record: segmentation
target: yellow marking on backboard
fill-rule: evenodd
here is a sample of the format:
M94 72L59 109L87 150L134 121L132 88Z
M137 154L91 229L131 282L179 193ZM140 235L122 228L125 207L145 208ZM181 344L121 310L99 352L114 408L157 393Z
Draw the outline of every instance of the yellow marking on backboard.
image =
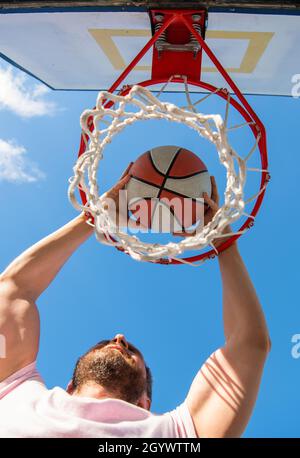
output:
M239 67L229 67L225 69L230 73L253 73L274 34L273 32L251 32L229 31L216 31L212 30L206 32L206 39L219 39L224 41L229 40L248 40L248 46L241 63ZM125 69L127 64L113 40L114 37L151 37L150 31L137 29L89 29L90 33L102 50L110 62L114 69L120 71ZM140 71L151 71L151 66L137 65L133 70ZM203 67L201 72L217 72L216 67ZM222 61L222 56L217 57Z
M92 36L96 41L109 60L114 69L120 71L125 69L127 65L118 49L113 40L113 37L151 37L151 32L147 30L142 30L134 29L130 30L126 29L89 29L89 31ZM133 70L144 71L150 71L152 67L148 66L138 65Z
M229 40L247 40L249 41L247 49L239 67L229 67L225 69L230 73L253 73L274 34L273 32L250 32L228 31L215 31L207 31L206 35L206 39L219 39L224 41ZM203 67L202 72L217 72L218 70L214 67ZM218 57L222 63L222 56L218 56Z

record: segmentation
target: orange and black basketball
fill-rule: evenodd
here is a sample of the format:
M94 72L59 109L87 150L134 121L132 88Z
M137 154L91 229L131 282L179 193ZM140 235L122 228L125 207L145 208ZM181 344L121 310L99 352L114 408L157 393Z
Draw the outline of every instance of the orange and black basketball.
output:
M161 228L162 220L167 217L173 226L171 231L185 230L195 224L200 219L204 212L203 202L199 200L205 192L211 195L211 185L209 173L203 161L194 153L186 149L175 146L165 146L154 148L141 155L131 166L130 173L131 179L126 185L129 211L135 215L139 215L141 226L153 228L154 220ZM142 199L147 202L147 206L141 207L140 204Z

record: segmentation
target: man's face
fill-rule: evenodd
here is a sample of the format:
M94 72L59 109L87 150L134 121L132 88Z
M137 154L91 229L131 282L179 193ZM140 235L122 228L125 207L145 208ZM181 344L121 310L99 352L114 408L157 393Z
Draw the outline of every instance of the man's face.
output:
M95 347L96 349L101 351L104 354L110 354L116 352L120 354L126 361L130 365L138 369L143 373L146 379L146 373L145 362L143 357L141 353L135 346L128 342L123 334L118 334L111 340L104 340L99 342Z
M121 399L131 403L140 405L144 407L145 403L150 406L150 402L146 402L147 377L144 359L140 351L126 340L125 336L121 334L117 334L112 340L103 340L96 345L84 356L80 360L75 372L75 381L77 385L75 394L78 394L85 387L89 384L100 385L108 397L113 397Z

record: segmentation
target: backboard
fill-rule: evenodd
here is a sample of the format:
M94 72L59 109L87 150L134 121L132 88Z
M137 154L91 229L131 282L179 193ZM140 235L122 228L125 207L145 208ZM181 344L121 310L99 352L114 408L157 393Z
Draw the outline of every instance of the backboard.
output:
M299 60L300 26L300 2L266 2L265 6L257 2L218 2L218 8L213 1L189 2L114 1L110 2L96 1L91 2L81 1L42 2L38 1L16 1L12 2L0 2L0 56L7 61L38 79L53 89L60 90L94 90L107 89L150 38L152 34L149 7L189 7L193 8L206 7L208 12L206 35L206 41L243 93L250 94L291 95L293 75L300 73ZM129 76L128 84L150 79L152 52L150 50L140 63ZM222 79L206 56L204 54L202 66L202 79L218 87L222 85Z

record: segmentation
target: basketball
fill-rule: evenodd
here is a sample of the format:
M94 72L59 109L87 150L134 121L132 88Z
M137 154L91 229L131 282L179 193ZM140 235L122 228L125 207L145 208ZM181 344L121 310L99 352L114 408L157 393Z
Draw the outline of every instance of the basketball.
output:
M206 166L198 156L189 150L176 146L161 146L152 149L138 157L131 167L129 173L131 178L126 186L129 212L134 215L139 215L141 226L152 228L158 228L159 232L165 231L166 225L170 226L172 231L180 231L185 230L194 225L199 221L205 210L203 202L199 200L205 191L210 197L211 193L210 176ZM144 206L139 205L143 199Z

